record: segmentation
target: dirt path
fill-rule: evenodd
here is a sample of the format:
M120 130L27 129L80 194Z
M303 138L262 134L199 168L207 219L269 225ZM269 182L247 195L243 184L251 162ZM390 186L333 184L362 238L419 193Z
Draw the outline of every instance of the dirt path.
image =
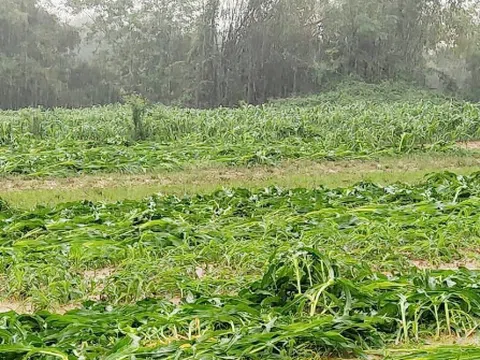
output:
M476 150L480 149L480 141L470 141L466 142L458 142L457 145L460 148L468 150Z
M0 192L31 190L55 190L62 189L66 190L87 189L100 189L148 185L159 185L166 186L171 185L212 183L225 184L238 181L253 181L292 176L316 176L320 175L324 176L338 174L357 174L407 172L430 169L452 169L465 167L480 166L480 158L457 157L453 156L444 157L436 156L434 157L415 157L389 158L378 161L344 161L316 163L312 162L290 162L278 167L255 167L249 168L245 167L231 168L219 167L195 168L172 173L132 175L124 174L85 175L63 178L27 178L13 177L0 179ZM480 148L480 141L477 146Z
M215 183L220 184L246 180L253 181L299 174L309 175L314 174L335 174L361 171L366 172L379 171L379 165L373 162L353 163L344 162L338 163L328 163L318 164L301 162L303 163L292 163L276 168L261 167L249 168L210 168L190 169L179 172L156 174L133 175L123 174L108 174L96 176L91 175L65 178L38 178L34 179L22 178L5 178L0 180L1 192L29 190L53 190L62 189L67 190L90 189L94 188L99 189L151 185L170 186L168 185Z
M348 186L366 180L384 184L398 182L418 182L428 173L447 170L462 173L469 173L480 170L480 154L476 156L459 155L455 156L429 155L405 156L397 158L385 158L378 161L345 161L316 163L303 161L287 162L277 167L238 167L234 168L216 167L192 168L177 172L135 175L119 174L88 175L64 178L26 178L14 177L0 179L0 197L17 206L30 207L39 204L51 204L68 201L86 200L99 201L113 201L125 199L140 199L158 192L177 194L210 192L223 187L261 187L275 185L286 187L315 187L321 185L332 187Z

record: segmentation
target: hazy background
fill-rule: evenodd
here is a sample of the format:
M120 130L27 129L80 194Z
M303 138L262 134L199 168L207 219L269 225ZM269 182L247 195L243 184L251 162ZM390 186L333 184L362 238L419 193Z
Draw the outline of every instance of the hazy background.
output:
M258 104L270 99L320 92L348 79L368 82L399 81L438 89L457 96L477 100L480 96L480 30L478 22L479 5L476 1L458 0L237 0L222 1L217 0L0 0L0 108L16 108L30 106L86 106L120 101L125 94L137 93L154 102L195 107L235 106L242 102Z

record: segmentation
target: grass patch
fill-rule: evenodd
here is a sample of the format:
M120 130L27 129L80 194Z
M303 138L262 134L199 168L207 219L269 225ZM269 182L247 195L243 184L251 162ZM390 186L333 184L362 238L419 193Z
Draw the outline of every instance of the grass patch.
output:
M480 156L476 151L459 155L433 154L422 154L383 158L379 160L325 162L317 163L304 161L284 162L280 167L243 167L231 168L224 166L203 166L177 172L159 173L151 173L143 175L128 175L123 174L95 176L80 176L72 178L58 178L36 179L17 177L3 179L0 197L18 207L30 208L40 204L52 205L64 202L84 200L109 202L126 199L139 200L155 193L162 193L179 195L188 194L204 194L226 187L235 187L258 188L274 185L290 188L314 188L320 186L336 187L350 186L361 181L368 181L384 185L398 182L417 183L423 180L426 175L440 168L466 175L479 170Z

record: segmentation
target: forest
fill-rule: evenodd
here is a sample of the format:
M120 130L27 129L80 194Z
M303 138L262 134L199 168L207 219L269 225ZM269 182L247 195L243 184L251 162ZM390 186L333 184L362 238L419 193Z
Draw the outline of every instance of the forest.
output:
M273 99L321 92L348 78L371 83L402 81L440 90L454 96L476 101L480 98L480 6L477 1L463 0L164 0L66 0L61 4L35 0L0 0L0 109L15 109L26 107L78 107L121 102L125 95L138 94L152 102L178 106L209 108L221 106L235 107L242 103L261 104Z

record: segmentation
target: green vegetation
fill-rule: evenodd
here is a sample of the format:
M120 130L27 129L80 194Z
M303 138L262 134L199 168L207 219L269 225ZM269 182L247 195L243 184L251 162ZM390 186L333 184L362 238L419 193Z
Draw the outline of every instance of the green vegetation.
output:
M223 166L199 166L176 171L134 175L122 174L108 174L86 175L74 177L46 178L33 177L28 178L8 177L2 180L1 197L16 207L30 209L38 205L55 205L60 203L84 200L100 202L113 202L126 199L141 200L153 194L163 193L181 196L186 195L207 194L227 187L260 188L275 185L286 188L315 188L319 186L336 187L350 186L363 181L386 185L402 182L413 184L423 181L426 175L436 172L440 169L448 170L465 176L479 170L480 162L480 153L471 151L458 151L451 155L443 153L418 154L384 157L377 160L313 162L298 161L286 162L277 167L267 166L239 167Z
M144 360L319 359L480 359L480 171L480 85L480 2L467 0L109 0L62 0L62 19L54 15L55 0L0 0L0 360Z
M316 354L358 355L395 344L407 345L446 335L471 336L477 327L480 315L480 296L477 289L480 273L471 267L478 259L478 221L480 174L465 176L446 173L431 176L419 185L391 185L383 187L367 182L349 188L287 189L272 187L263 190L227 189L210 194L184 197L158 196L139 201L111 203L76 202L26 211L13 208L3 202L0 222L2 294L6 301L33 304L38 311L33 315L18 315L12 312L0 316L3 324L0 352L6 359L16 359L27 354L45 359L56 358L140 358L283 358L312 357ZM58 316L40 310L82 303L82 308ZM398 351L391 354L392 358L416 358ZM457 348L454 353L471 354L475 349ZM440 348L438 352L451 353L452 349ZM408 352L423 356L422 350Z
M8 360L27 359L83 359L314 359L326 356L360 358L368 356L397 359L477 358L476 336L480 320L480 227L478 221L480 197L479 151L475 150L480 134L480 107L476 104L401 85L362 85L349 83L321 95L232 109L198 110L151 105L140 97L130 97L127 104L83 109L30 109L0 112L0 172L2 179L0 210L0 358ZM444 338L463 338L462 346L446 346ZM455 171L438 173L439 168Z
M411 93L401 102L392 94L382 102L369 101L361 94L353 90L350 94L340 90L304 100L302 104L280 102L257 107L247 106L236 109L198 110L139 105L113 106L76 110L57 109L45 111L34 109L15 112L7 111L0 113L0 174L17 174L35 176L62 176L84 173L114 172L139 173L146 171L177 170L189 166L203 164L224 164L232 166L275 165L284 160L312 160L365 159L398 154L452 150L456 141L474 140L480 137L480 107L473 103L450 100L432 94L420 102L418 98L427 93L410 89ZM387 87L379 87L379 92L387 93ZM364 87L367 93L373 91Z
M124 94L138 94L154 102L200 108L214 108L218 106L236 106L240 103L261 104L269 100L324 91L345 78L353 78L370 83L404 80L477 101L480 97L480 26L478 21L479 3L471 0L234 0L1 0L0 5L0 109L15 109L31 106L57 107L78 107L113 103L120 100Z

